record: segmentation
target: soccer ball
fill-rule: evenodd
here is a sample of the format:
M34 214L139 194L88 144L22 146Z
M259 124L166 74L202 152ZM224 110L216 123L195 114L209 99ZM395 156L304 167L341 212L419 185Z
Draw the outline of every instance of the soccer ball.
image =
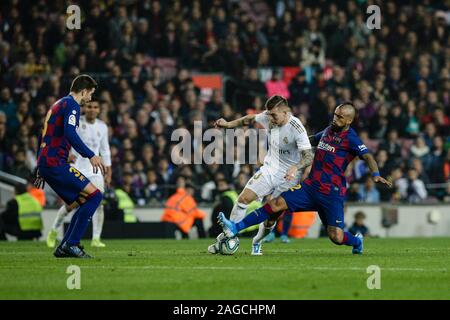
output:
M236 236L230 238L226 237L222 238L218 243L219 250L217 251L223 255L231 255L235 253L239 248L239 243L240 245L239 238Z

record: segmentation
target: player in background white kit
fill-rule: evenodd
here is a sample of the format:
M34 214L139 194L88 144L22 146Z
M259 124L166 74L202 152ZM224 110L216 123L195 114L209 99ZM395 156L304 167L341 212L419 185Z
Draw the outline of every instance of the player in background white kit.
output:
M100 173L94 173L92 166L87 158L83 158L72 148L72 153L75 158L74 166L84 175L103 193L106 186L110 185L112 172L111 169L111 156L108 138L108 127L103 121L97 118L100 112L99 102L93 101L84 106L84 115L80 117L80 123L77 132L84 143L97 155L101 155L106 167L106 172L105 177ZM100 238L103 226L104 216L103 203L97 209L92 218L93 228L93 235L91 245L95 247L105 247L105 244L100 241ZM53 224L52 228L47 237L47 246L54 247L56 242L57 231L62 224L64 219L69 213L64 204L58 211L57 215Z
M269 145L268 152L264 159L264 163L260 170L253 175L239 196L237 202L234 206L230 215L230 220L237 222L244 218L248 204L257 199L261 199L269 195L276 197L283 192L300 183L309 173L313 157L311 146L306 130L300 120L292 115L286 99L279 95L274 95L268 99L265 105L266 111L256 115L247 115L239 119L228 122L222 118L216 121L216 127L225 128L234 128L256 122L260 123L269 133ZM261 240L272 231L276 224L270 225L268 221L260 224L257 235L253 238L252 249L252 255L261 255ZM208 252L217 254L214 243L208 247ZM217 239L221 239L225 235L221 234Z

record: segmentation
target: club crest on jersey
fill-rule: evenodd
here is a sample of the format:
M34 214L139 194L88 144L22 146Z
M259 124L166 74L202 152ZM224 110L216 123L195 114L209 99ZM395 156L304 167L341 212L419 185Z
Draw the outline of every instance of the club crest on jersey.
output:
M334 138L333 136L333 141L337 143L341 143L342 142L342 138L335 136Z
M284 143L287 144L289 143L287 142L289 142L287 137L284 137L283 140Z

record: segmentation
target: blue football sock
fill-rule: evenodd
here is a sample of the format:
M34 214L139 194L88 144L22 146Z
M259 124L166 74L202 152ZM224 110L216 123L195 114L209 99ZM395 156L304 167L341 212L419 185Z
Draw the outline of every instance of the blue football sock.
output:
M272 213L271 207L267 204L262 207L253 211L250 213L243 219L240 222L236 223L237 230L238 232L251 226L256 225L268 219L270 214Z
M60 245L64 244L67 240L73 230L74 227L76 223L79 216L78 211L79 208L78 208L73 215L67 230L66 231Z
M344 235L343 244L350 246L356 246L360 244L362 240L356 237L352 234L349 232L344 232Z
M78 214L78 218L75 223L71 232L67 239L67 242L70 246L79 244L82 237L89 223L90 219L93 215L100 204L102 200L102 193L98 190L91 194L85 203L80 206L76 213Z
M281 235L288 235L288 232L290 228L292 223L293 213L286 211L283 216L283 220L282 231Z

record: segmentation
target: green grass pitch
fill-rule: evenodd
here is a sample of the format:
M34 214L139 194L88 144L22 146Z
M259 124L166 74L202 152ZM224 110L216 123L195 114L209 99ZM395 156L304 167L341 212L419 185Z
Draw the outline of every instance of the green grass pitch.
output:
M207 245L213 240L109 240L105 249L93 249L86 245L86 251L96 258L91 260L73 259L56 259L44 243L32 242L0 242L0 299L227 299L450 299L450 238L392 239L365 239L365 254L361 256L352 256L350 247L333 245L328 239L307 239L295 240L288 245L278 242L263 245L264 256L250 256L250 239L241 239L240 251L233 256L211 255L206 252ZM66 272L69 265L79 265L81 272L81 290L68 290L66 284L69 276ZM369 265L378 265L381 271L381 289L367 289L367 279L372 275L366 272Z

